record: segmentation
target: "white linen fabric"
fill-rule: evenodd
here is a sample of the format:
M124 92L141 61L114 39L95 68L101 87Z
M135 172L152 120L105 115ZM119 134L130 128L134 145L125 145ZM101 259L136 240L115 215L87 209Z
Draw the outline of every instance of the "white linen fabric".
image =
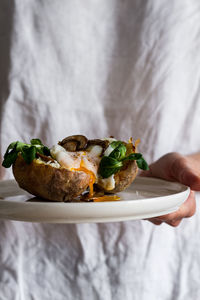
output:
M31 138L37 137L50 146L66 136L80 133L92 138L103 137L111 135L121 139L127 139L131 136L141 139L140 149L149 163L170 151L178 151L183 154L199 151L200 147L199 129L200 125L200 4L199 0L184 0L170 1L166 0L142 1L133 0L115 1L100 0L90 1L72 0L50 1L0 0L0 97L1 111L0 144L1 158L9 143L16 140L29 142ZM44 224L4 221L0 221L0 300L14 300L65 300L84 299L117 300L153 300L158 299L167 300L200 299L200 239L200 216L199 209L193 218L184 220L177 229L164 224L156 227L147 221L135 221L100 224ZM11 170L1 169L1 179L12 178Z

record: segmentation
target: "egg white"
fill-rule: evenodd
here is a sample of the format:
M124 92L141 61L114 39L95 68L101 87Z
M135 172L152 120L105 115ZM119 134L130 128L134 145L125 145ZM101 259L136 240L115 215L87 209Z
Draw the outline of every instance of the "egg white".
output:
M95 182L97 183L104 188L104 189L109 191L115 188L115 184L114 175L104 179L98 174L98 168L100 163L102 151L102 147L98 145L91 146L87 151L83 151L71 152L65 150L65 148L59 145L54 145L50 150L51 156L58 162L60 166L72 171L76 171L75 170L80 168L81 166L90 171L95 175L96 180ZM107 151L108 152L103 154L108 156L111 151L112 153L113 148L109 145L105 152Z

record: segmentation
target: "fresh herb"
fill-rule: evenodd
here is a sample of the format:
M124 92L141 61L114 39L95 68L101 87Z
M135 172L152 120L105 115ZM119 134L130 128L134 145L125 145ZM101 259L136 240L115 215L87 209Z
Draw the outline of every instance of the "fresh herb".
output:
M143 170L149 170L149 167L147 163L143 157L139 158L141 159L136 160L138 167Z
M148 170L149 168L147 163L143 157L141 153L132 153L126 156L126 153L127 149L124 143L120 141L115 141L110 144L113 149L115 149L108 155L110 156L103 156L100 163L99 169L99 173L103 178L107 178L116 173L123 167L125 161L134 160L136 161L138 167L143 170Z
M44 146L40 140L38 139L32 139L29 144L17 141L10 144L8 147L4 156L4 159L2 165L3 167L8 168L14 163L17 158L17 157L20 152L22 156L27 164L29 164L37 157L37 153L43 154L48 156L49 154L50 156L50 151L48 147Z
M136 160L136 161L142 158L142 154L140 153L131 153L131 154L124 158L123 161L128 160Z
M114 158L113 158L109 156L103 156L100 163L99 168L99 172L103 178L107 178L119 171L123 165L123 163Z
M31 139L30 143L32 144L30 145L39 145L43 146L43 145L40 139Z
M112 152L110 153L109 157L115 158L116 159L120 161L121 160L124 158L125 158L126 153L126 149L127 150L125 145L124 144L120 142L121 143L116 144L116 146ZM111 145L113 148L112 144Z
M131 154L123 159L123 161L128 160L136 160L136 162L139 168L143 170L148 170L149 168L147 163L143 157L141 153L131 153Z
M37 150L35 146L29 146L31 147L25 146L22 149L22 153L21 151L22 156L27 164L30 164L36 157Z
M123 145L125 144L121 141L114 141L109 145L114 149L121 145Z

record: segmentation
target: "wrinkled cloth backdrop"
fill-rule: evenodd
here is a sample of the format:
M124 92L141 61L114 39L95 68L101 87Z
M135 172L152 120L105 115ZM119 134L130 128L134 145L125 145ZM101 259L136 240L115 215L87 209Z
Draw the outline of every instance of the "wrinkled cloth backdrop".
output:
M68 135L81 133L93 138L113 135L117 138L127 139L131 136L141 139L140 149L149 163L168 152L175 151L185 154L200 150L199 130L200 126L200 4L198 0L154 1L126 0L122 1L106 0L86 1L74 0L48 1L0 0L0 148L1 158L9 143L16 140L28 141L34 137L41 138L44 143L50 146ZM167 300L200 299L200 279L200 220L199 207L197 202L197 213L193 218L183 220L179 228L172 228L164 224L157 227L146 221L135 221L101 224L84 224L74 225L42 224L5 221L0 221L0 299L15 300L83 299L120 300L153 300L158 299ZM1 169L1 179L12 178L11 170Z

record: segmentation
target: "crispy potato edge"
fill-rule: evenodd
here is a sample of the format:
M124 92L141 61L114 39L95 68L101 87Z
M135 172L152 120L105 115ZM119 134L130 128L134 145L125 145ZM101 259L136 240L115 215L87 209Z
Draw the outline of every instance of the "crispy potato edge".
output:
M36 196L41 197L48 200L57 201L71 201L77 197L85 191L89 185L90 175L85 173L81 171L71 171L64 168L57 168L45 163L37 163L35 159L31 164L27 164L24 160L20 154L13 165L13 173L16 180L19 186L23 189Z

